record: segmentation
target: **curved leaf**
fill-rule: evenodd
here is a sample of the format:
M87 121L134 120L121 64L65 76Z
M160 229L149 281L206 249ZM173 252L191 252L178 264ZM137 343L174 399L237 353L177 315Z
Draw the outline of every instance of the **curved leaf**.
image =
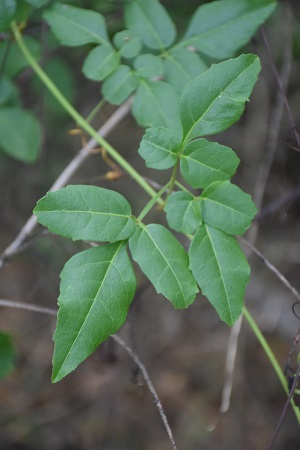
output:
M221 181L229 179L235 172L240 160L232 149L214 142L207 141L206 139L201 138L190 142L184 149L180 156L180 167L182 175L187 182L194 188L205 188L215 181Z
M193 239L189 252L191 270L200 287L202 292L216 309L219 316L227 325L232 326L238 319L242 312L244 299L245 289L250 277L250 268L246 259L235 238L226 234L221 231L204 224L198 228Z
M59 308L57 328L54 335L55 347L53 362L52 382L57 382L71 372L97 348L99 344L117 331L124 322L136 288L135 277L131 263L128 257L125 244L121 242L116 244L110 244L86 250L72 257L66 264L61 274L61 280L60 295L58 299Z
M225 59L233 56L238 49L247 43L254 34L259 26L269 17L276 7L276 1L270 0L228 0L224 1L216 1L199 7L195 13L184 37L179 45L193 46L203 53L213 58L220 59Z
M158 0L133 0L125 6L125 20L127 28L128 28L141 38L144 43L150 48L157 49L162 49L171 45L174 41L176 37L176 29L170 17L163 6L159 2Z
M181 136L181 128L182 130L179 114L179 99L178 95L172 86L164 82L160 81L157 82L142 80L135 94L132 108L132 112L138 124L144 127L160 127L171 128L177 131Z
M198 136L214 134L223 131L229 127L239 119L244 110L245 104L251 93L260 70L260 65L259 58L254 55L241 55L239 58L233 59L214 65L203 74L188 83L181 96L180 103L180 112L184 133L184 137L185 141L189 141Z
M189 234L194 232L195 230L202 222L201 212L199 198L196 198L191 194L187 192L176 192L168 197L164 210L165 210L168 223L170 227L179 232L185 233Z
M16 159L28 163L33 163L36 161L41 142L41 132L39 123L32 113L19 107L2 107L0 110L0 148L6 153Z
M216 182L207 187L203 192L200 198L202 217L204 222L211 226L219 229L228 234L237 234L242 235L249 227L257 211L256 207L250 196L244 192L237 186L227 181L223 182Z
M134 232L135 227L135 223L131 218L131 207L127 201L123 196L116 192L94 186L76 185L70 185L55 192L51 192L38 201L37 205L34 210L37 220L51 231L55 233L75 240L106 241L113 242L126 239Z
M170 129L162 128L149 128L144 135L139 148L139 154L145 159L147 167L163 170L171 167L175 165L178 159L178 151L179 153L181 141L176 132Z
M88 43L107 44L109 41L106 30L105 20L101 14L96 12L59 3L55 3L51 8L46 10L43 15L44 19L47 21L56 37L57 37L62 45L71 46L80 46Z
M108 46L100 45L91 50L84 62L82 70L86 77L93 80L101 81L118 67L120 60L120 55L116 52L112 48Z
M133 71L129 67L124 65L120 65L113 73L106 78L102 86L102 93L106 100L112 104L116 104L118 105L124 102L136 88L138 85L139 80Z
M161 293L170 300L175 308L186 308L194 301L198 288L196 283L188 267L188 258L184 249L171 232L161 225L153 224L146 226L138 227L129 240L130 249L134 260L138 263L141 269L153 285L158 293Z

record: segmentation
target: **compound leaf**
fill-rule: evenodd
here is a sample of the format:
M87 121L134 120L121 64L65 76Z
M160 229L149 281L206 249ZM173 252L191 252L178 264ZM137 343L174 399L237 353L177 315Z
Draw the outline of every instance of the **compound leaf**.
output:
M239 119L244 110L245 104L251 93L260 70L260 62L257 56L248 54L213 65L203 74L188 83L181 96L180 103L180 112L184 134L185 142L189 141L198 136L214 134L223 131L229 127Z
M126 245L121 242L114 244L110 244L86 250L72 257L66 264L61 274L60 295L58 299L59 308L57 328L54 335L55 347L53 362L52 382L57 382L71 372L97 348L100 344L121 327L124 322L136 288L136 281L132 266L127 254Z
M201 209L203 220L204 222L213 227L220 229L226 233L235 235L236 234L242 235L249 227L253 218L257 211L256 207L250 196L244 192L237 186L227 181L222 182L216 182L207 187L203 192L200 198Z
M62 45L71 46L79 46L90 43L104 44L108 44L109 42L106 29L105 21L103 17L100 13L59 3L55 3L52 7L44 12L43 16L50 26L53 32Z
M163 6L159 2L158 0L132 0L125 8L125 18L126 26L133 32L140 37L147 47L154 49L163 49L171 45L174 41L176 37L176 30L173 22Z
M205 188L215 181L221 181L229 179L235 172L240 160L232 149L214 142L207 141L206 139L200 138L189 143L181 154L180 167L182 175L187 182L194 188Z
M170 300L175 308L186 308L194 301L198 288L196 283L188 267L188 258L184 249L171 232L161 225L155 224L138 227L129 240L130 249L134 260L138 263L141 269L153 285L158 293L161 293Z
M139 125L140 125L146 128L151 127L159 127L172 128L181 134L181 126L179 114L179 99L178 95L172 86L164 82L160 81L156 82L148 80L141 80L134 97L132 112Z
M245 290L247 284L249 280L250 270L248 263L235 238L205 224L202 224L195 233L189 252L191 270L200 287L202 292L208 299L215 308L221 320L225 321L227 325L232 326L238 319L242 313Z
M112 48L106 45L100 45L91 50L84 62L82 70L86 77L93 80L100 81L106 77L118 67L120 60L120 55Z
M199 7L195 13L184 37L179 45L192 46L196 48L201 52L213 58L220 59L225 59L233 56L236 51L241 47L246 44L257 29L271 14L276 6L276 1L270 0L228 0L226 1L216 1Z
M6 153L16 159L26 163L33 163L36 161L41 142L41 137L40 124L32 113L19 107L0 107L0 148Z
M139 82L139 78L135 74L129 67L124 65L120 65L113 73L106 78L102 86L102 93L105 98L109 103L118 105L124 102L137 87Z
M189 234L194 232L197 227L202 223L200 204L199 199L194 197L193 195L187 192L177 192L169 196L166 203L165 208L166 216L169 226L175 230L179 232L185 233Z
M3 378L9 375L13 370L15 366L15 351L12 342L11 338L8 334L1 332L0 333L0 378Z
M139 148L139 154L145 159L147 167L163 170L163 169L167 169L175 165L178 158L177 154L179 151L181 142L176 132L170 129L162 128L149 128L144 135Z
M55 192L51 192L38 201L37 205L34 210L37 220L51 231L55 233L75 240L106 241L113 242L126 239L134 232L135 224L131 217L131 207L125 198L120 193L94 186L78 185L70 185Z

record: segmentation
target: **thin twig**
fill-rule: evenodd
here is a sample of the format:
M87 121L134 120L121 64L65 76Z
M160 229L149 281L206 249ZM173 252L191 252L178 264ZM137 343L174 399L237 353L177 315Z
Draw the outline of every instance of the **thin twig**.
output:
M300 300L300 294L297 290L273 264L256 248L249 242L244 238L239 236L239 240L252 250L251 251L263 262L261 263L265 264L268 268L269 270L273 272L276 276L286 287L295 297L299 302Z
M55 191L64 186L65 186L74 174L88 157L91 153L91 151L97 144L96 139L91 138L87 143L70 162L62 172L49 190L49 192ZM0 271L4 264L7 260L19 251L19 249L37 225L36 217L32 215L21 229L19 233L14 240L0 255ZM107 136L128 114L131 108L131 99L120 106L104 124L100 128L97 133L103 137Z
M159 397L146 368L134 351L126 344L124 340L117 335L111 335L111 338L116 342L127 352L129 356L135 363L139 368L147 385L149 390L153 397L156 406L158 410L172 446L172 450L177 450L177 446L175 442L173 434ZM0 306L2 306L16 309L20 309L49 315L56 316L58 311L54 308L42 307L32 304L19 302L11 300L4 299L0 299Z

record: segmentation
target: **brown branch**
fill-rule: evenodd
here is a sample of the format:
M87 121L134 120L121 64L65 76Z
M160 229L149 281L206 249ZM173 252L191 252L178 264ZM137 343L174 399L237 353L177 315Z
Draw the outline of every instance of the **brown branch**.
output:
M129 347L123 339L117 335L111 335L110 337L120 346L126 351L129 356L139 368L147 385L150 392L153 397L154 401L162 420L164 426L167 432L173 450L177 450L177 448L172 431L169 424L168 420L159 397L146 368L134 351ZM4 299L0 299L0 306L2 306L16 309L20 309L44 314L48 315L57 316L57 309L53 308L43 307L37 306L33 304L25 303Z

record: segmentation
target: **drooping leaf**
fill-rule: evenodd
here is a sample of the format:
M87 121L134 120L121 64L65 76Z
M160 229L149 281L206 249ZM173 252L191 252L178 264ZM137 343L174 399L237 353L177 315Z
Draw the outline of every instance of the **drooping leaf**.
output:
M108 44L109 42L106 29L105 21L102 15L97 12L59 3L55 3L52 7L44 12L43 16L50 26L53 32L62 45L71 46L79 46L90 43L104 44Z
M245 104L251 93L260 70L260 62L257 56L248 54L213 65L203 74L188 83L181 96L180 103L180 112L184 133L184 137L186 142L198 136L208 135L221 132L228 128L239 119L244 110Z
M221 181L229 179L235 172L240 160L232 149L214 142L207 141L206 139L200 138L189 143L181 154L180 166L182 175L187 182L194 188L205 188L215 181Z
M276 7L276 0L227 0L225 1L216 1L199 7L195 13L190 24L187 31L179 45L192 46L196 48L201 52L213 58L220 59L225 59L233 56L238 49L247 43L254 34L259 26L269 17Z
M120 60L120 56L113 48L106 45L100 45L91 50L84 62L83 68L82 70L86 77L90 79L99 81L104 79L106 77L118 67Z
M161 59L157 56L150 54L142 54L137 57L134 62L134 67L136 70L136 74L141 77L149 78L158 77L162 75L163 73L163 65Z
M24 57L16 43L12 42L9 47L9 50L5 58L5 63L3 67L3 73L9 77L14 77L18 75L24 69L29 66L28 60ZM26 45L32 54L35 60L39 60L40 56L40 52L41 46L37 39L35 39L29 36L24 36L23 38ZM0 41L0 61L2 61L6 52L7 42L3 41Z
M189 81L200 75L205 72L208 68L207 64L201 59L199 55L191 51L187 48L180 48L172 50L166 54L164 61L164 77L166 81L172 85L179 94L181 93Z
M157 292L162 294L171 301L175 308L186 308L194 301L198 288L196 283L188 267L188 258L184 249L171 232L161 225L153 224L149 224L151 225L138 227L129 240L130 249L134 260L138 263L141 269L154 286Z
M6 153L16 159L26 163L32 163L36 161L41 142L41 134L39 122L31 112L18 107L0 107L0 148Z
M155 49L163 49L171 45L174 41L176 37L176 29L170 17L163 6L159 2L158 0L131 0L125 7L125 22L127 27L133 32L140 37L147 47Z
M181 145L180 137L176 132L170 129L162 128L149 128L144 135L139 148L139 154L145 159L147 167L163 170L171 167L175 165L178 158L177 154L180 149L180 143Z
M103 242L106 241L113 242L126 239L134 232L135 224L131 217L131 207L125 198L120 193L94 186L80 185L70 185L65 188L62 188L55 192L51 192L38 201L37 205L34 210L37 220L51 231L57 234L76 240L83 240Z
M3 378L9 375L13 370L15 366L15 352L11 338L8 334L1 332L0 333L0 378Z
M256 207L250 196L244 192L237 186L229 182L231 181L225 181L223 182L216 182L207 187L203 192L200 198L202 217L204 222L213 227L220 229L226 233L235 235L236 234L242 235L249 227L257 211Z
M179 113L179 99L178 95L172 86L162 81L155 82L148 80L141 80L136 93L135 93L132 112L138 124L146 128L151 127L160 127L171 128L175 130L181 135L181 128L182 130Z
M0 105L3 106L17 106L19 103L19 93L17 88L13 82L5 75L1 75L3 76L0 76Z
M139 82L139 78L135 74L129 67L124 65L120 65L113 73L106 78L102 86L102 93L104 97L109 103L118 105L124 102L137 87Z
M189 252L191 270L200 287L202 292L216 309L219 316L227 325L232 326L238 319L242 313L245 290L247 284L249 280L250 270L248 263L235 238L226 234L219 230L202 224L195 233Z
M121 55L125 58L132 58L137 56L140 52L142 47L142 43L141 39L129 30L123 30L123 31L116 33L113 38L114 45L119 49Z
M174 193L168 197L164 210L165 210L168 223L170 227L179 232L185 233L189 234L194 232L195 230L202 222L201 212L199 199L194 197L191 193L181 191Z
M71 372L83 361L105 340L111 335L118 331L124 322L136 288L135 277L132 266L127 254L126 245L122 242L110 244L86 250L72 257L66 264L61 274L61 280L60 295L58 299L59 308L57 328L54 335L55 347L53 362L52 382L57 382Z
M2 31L8 28L10 24L14 17L16 10L16 0L1 0L0 3L0 31Z

